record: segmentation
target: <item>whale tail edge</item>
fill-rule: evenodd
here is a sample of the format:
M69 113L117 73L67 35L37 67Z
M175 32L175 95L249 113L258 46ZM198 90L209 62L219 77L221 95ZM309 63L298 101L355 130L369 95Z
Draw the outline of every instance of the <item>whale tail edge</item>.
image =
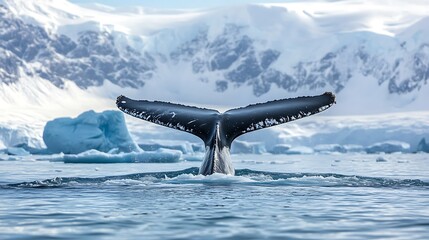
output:
M323 111L335 104L335 95L330 92L320 95L284 99L255 104L244 107L229 110L223 113L221 113L216 110L201 108L166 102L141 100L134 100L121 95L117 98L116 103L117 107L123 112L135 117L163 126L190 133L202 139L206 145L215 138L217 125L221 126L221 138L224 142L224 144L229 146L235 138L243 134L292 121L318 113Z

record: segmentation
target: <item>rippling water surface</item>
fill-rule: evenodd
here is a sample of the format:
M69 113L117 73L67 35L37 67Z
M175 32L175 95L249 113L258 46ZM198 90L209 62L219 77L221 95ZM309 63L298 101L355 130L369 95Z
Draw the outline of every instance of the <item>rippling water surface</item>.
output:
M339 155L301 156L233 155L237 176L214 175L204 176L197 175L199 162L186 162L171 164L67 164L38 160L33 157L11 161L0 161L0 239L62 238L68 239L94 238L117 239L281 239L325 239L329 238L346 239L426 239L429 234L429 155L421 154L409 155L384 155L385 162L376 161L378 155Z

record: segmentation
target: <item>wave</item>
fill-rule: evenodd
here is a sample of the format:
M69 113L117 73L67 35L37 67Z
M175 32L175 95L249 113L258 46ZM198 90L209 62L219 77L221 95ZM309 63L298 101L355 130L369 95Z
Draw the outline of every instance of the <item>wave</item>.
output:
M215 174L207 176L198 175L198 168L194 167L179 171L165 172L140 173L125 175L90 178L74 177L57 177L41 181L23 182L4 185L0 185L1 188L48 188L73 187L87 185L139 185L162 184L185 184L238 185L269 186L287 186L310 187L362 187L385 188L394 188L417 187L429 188L429 183L418 179L396 179L376 177L370 177L351 175L346 175L331 173L282 173L259 171L244 169L236 170L236 176L220 174Z

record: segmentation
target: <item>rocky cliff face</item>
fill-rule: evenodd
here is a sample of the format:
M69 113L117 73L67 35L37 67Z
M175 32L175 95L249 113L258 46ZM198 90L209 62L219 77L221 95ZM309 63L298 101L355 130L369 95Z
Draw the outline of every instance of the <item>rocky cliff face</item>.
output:
M145 79L151 78L156 67L153 57L146 53L141 53L127 45L124 51L119 51L112 36L106 32L85 31L80 33L78 39L74 41L66 35L49 34L41 27L24 22L10 13L6 7L0 5L0 77L2 82L9 83L18 81L20 77L37 75L62 88L65 79L73 81L80 87L85 88L92 86L99 86L106 80L123 87L128 86L136 88L144 86Z

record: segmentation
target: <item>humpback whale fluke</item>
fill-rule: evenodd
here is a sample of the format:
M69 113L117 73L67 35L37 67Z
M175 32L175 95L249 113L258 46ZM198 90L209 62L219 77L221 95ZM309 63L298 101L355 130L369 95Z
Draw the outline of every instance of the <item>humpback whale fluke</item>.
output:
M215 110L200 108L165 102L141 100L133 100L122 95L118 97L116 103L118 108L122 111L133 116L153 123L194 134L203 140L205 145L206 151L202 165L199 171L200 174L207 175L215 173L234 174L234 170L230 158L230 147L233 140L242 134L288 122L318 113L332 106L335 102L335 96L330 91L318 96L310 96L270 101L265 103L259 103L240 108L232 109L222 113Z

